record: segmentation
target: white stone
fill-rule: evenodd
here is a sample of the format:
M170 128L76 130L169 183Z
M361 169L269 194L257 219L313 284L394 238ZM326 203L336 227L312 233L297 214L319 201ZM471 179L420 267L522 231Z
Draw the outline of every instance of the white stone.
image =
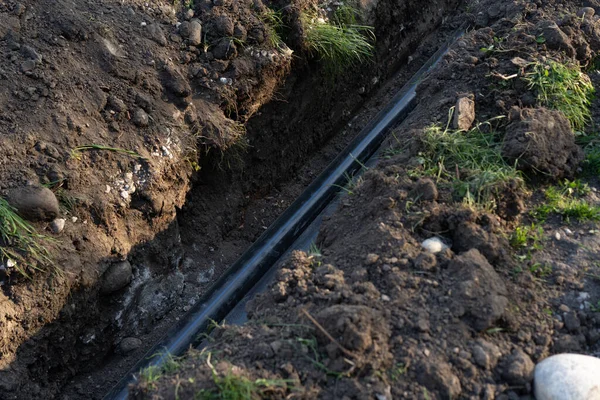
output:
M63 218L57 218L51 222L50 227L53 233L57 234L63 231L65 224L66 220Z
M534 382L535 396L537 400L600 400L600 358L576 354L560 354L546 359L541 362L535 367L534 376Z
M557 240L561 240L561 236L559 232L556 232L555 235L555 239Z
M437 237L432 237L422 242L421 246L430 252L435 254L440 252L450 247L439 238Z

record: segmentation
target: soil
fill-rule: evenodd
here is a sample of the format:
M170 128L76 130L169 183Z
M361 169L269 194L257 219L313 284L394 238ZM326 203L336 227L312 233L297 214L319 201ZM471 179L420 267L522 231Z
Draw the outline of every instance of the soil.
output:
M551 354L571 352L600 356L600 263L600 239L597 222L579 222L554 216L540 223L529 212L545 202L543 194L549 183L561 183L564 177L580 176L581 150L563 116L543 108L522 78L525 64L546 59L580 64L596 86L600 79L593 62L600 48L599 23L600 4L593 1L559 1L481 0L449 15L447 23L467 22L470 28L456 41L440 63L418 87L418 107L391 136L385 158L363 175L334 215L323 223L316 245L322 254L295 253L285 261L267 292L257 295L248 306L249 322L242 326L217 325L202 351L192 350L154 380L143 379L130 389L133 397L143 399L208 398L218 390L217 380L226 376L243 377L257 386L256 398L388 399L396 398L441 399L458 398L531 399L534 365ZM411 176L410 171L419 165L420 138L431 124L449 125L448 109L466 96L474 100L477 122L504 116L495 128L504 138L504 156L514 159L524 130L535 129L529 140L535 151L524 155L518 166L525 173L527 190L517 185L497 194L493 211L455 201L450 185ZM508 240L517 226L528 226L535 221L545 232L540 245L524 250L513 247ZM590 204L599 205L597 177L582 179L590 188L583 198ZM435 235L449 247L434 255L420 244ZM594 133L600 119L598 98L592 104L593 121L585 130ZM550 132L549 124L559 127Z
M298 16L312 2L285 2L265 4L260 1L220 1L179 4L166 1L149 2L129 1L92 3L0 1L0 121L0 190L2 195L46 185L58 199L65 230L58 232L48 221L34 222L35 228L54 239L44 241L54 262L43 271L29 270L30 280L2 263L0 319L0 397L8 399L53 398L100 398L242 252L267 227L387 100L458 26L459 19L438 27L447 10L455 8L459 1L435 1L425 7L417 1L381 1L361 4L366 22L375 26L378 39L374 61L332 80L302 44ZM273 46L263 16L267 6L283 10L287 45ZM111 149L84 149L91 145L107 146ZM428 44L415 51L420 42Z

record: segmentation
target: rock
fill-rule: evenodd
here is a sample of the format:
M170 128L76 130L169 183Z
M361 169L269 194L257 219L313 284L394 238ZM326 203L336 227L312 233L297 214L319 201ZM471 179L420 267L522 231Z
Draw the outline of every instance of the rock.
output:
M433 201L437 200L438 196L438 192L436 184L429 178L421 178L416 182L415 186L410 193L410 197L417 201L421 200L428 201Z
M137 108L134 112L132 117L132 121L135 125L140 127L144 127L148 126L149 122L149 117L147 113L142 109L141 108Z
M570 400L591 400L600 399L600 359L590 356L575 354L560 354L548 358L539 363L535 368L534 377L534 392L537 400L569 399Z
M45 221L53 221L59 214L59 203L54 194L50 189L43 187L28 186L10 190L6 199L11 206L16 209L19 215L27 220L34 222Z
M468 97L462 97L457 100L455 108L453 122L453 128L459 130L468 131L471 127L475 119L475 102Z
M530 357L520 349L515 349L508 358L506 365L502 373L502 377L511 385L524 385L530 382L533 378L534 365Z
M539 24L538 28L541 29L541 33L545 39L545 43L548 48L555 50L562 50L570 57L575 56L575 50L567 34L562 31L555 22L551 21L544 21Z
M65 224L66 220L62 218L57 218L51 222L50 227L53 233L57 234L63 231Z
M379 259L379 257L377 254L371 253L367 255L365 259L365 264L368 265L372 265L376 263Z
M185 21L180 25L179 30L180 33L183 38L188 40L188 43L193 46L197 46L201 44L202 40L202 24L197 20L195 19L190 22Z
M441 252L444 250L449 248L450 247L439 238L437 237L433 237L428 239L427 239L421 243L421 246L428 251L434 254Z
M101 294L109 294L122 289L130 283L132 278L132 265L126 260L111 264L104 274L100 290Z
M127 111L127 107L124 101L114 95L109 95L107 101L107 106L109 107L113 110L117 112L123 112Z
M593 17L595 13L595 9L591 7L582 7L577 13L577 17L580 18L591 18Z
M456 311L454 315L466 318L466 322L476 330L481 331L493 326L497 320L501 318L508 303L506 287L503 280L480 252L474 248L462 254L451 261L448 268L448 276L454 280L452 287L452 297L453 307Z
M142 345L142 341L140 339L133 337L127 337L122 340L119 345L119 349L122 355L123 354L127 354L137 349Z
M155 23L147 25L146 24L146 29L145 29L147 37L154 41L162 46L166 46L168 42L161 26Z
M498 360L501 355L499 348L495 345L489 342L482 339L478 339L475 344L472 352L475 363L486 370L490 370L496 367Z
M565 313L563 319L565 326L570 332L574 332L578 330L580 328L581 324L579 319L574 311L570 311Z
M571 177L575 174L580 163L584 157L582 150L575 144L575 136L568 121L563 113L542 108L535 109L524 109L517 120L507 126L502 151L503 156L511 162L517 162L517 168L526 172L538 175L542 178L558 180L564 177Z
M430 391L437 394L444 399L453 399L458 398L462 391L460 381L457 376L453 373L449 364L439 360L436 361L432 360L420 363L416 366L417 376L417 382L425 387Z

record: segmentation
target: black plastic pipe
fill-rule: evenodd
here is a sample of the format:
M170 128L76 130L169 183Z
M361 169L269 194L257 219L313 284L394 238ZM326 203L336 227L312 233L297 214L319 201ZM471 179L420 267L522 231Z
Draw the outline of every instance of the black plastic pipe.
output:
M221 321L251 289L321 212L345 183L348 175L352 176L375 152L379 148L387 133L413 110L416 104L416 86L423 77L441 58L448 48L444 47L437 52L394 97L359 134L353 141L302 194L219 279L203 297L158 344L153 347L113 388L103 399L124 400L128 398L128 386L140 370L152 366L160 367L172 356L182 355L191 346L199 345L200 339L199 334L207 330L211 321Z

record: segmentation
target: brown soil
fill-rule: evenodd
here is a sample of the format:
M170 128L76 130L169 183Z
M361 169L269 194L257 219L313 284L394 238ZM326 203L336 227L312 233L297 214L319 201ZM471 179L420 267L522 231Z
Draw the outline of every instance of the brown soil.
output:
M145 352L295 197L393 93L438 46L440 39L457 27L449 23L416 54L416 45L439 24L445 12L459 2L442 0L425 7L417 1L386 1L364 4L366 23L374 24L379 41L374 62L338 78L334 84L321 71L319 63L306 56L295 21L308 2L269 4L286 10L284 16L290 27L288 43L296 53L273 47L261 16L267 6L260 2L196 2L193 17L185 6L164 1L149 3L128 0L124 2L81 3L0 1L0 83L0 134L0 189L4 195L16 187L48 185L60 201L65 230L53 235L47 223L36 223L36 228L56 239L47 243L54 262L47 272L30 271L31 281L10 270L2 270L0 317L0 397L8 399L41 397L98 398ZM72 152L75 148L92 144L134 151L141 157L103 150ZM194 17L202 23L202 44L196 45L186 30ZM124 266L127 287L112 292L114 272ZM409 62L388 86L377 91L411 55ZM367 101L365 109L349 123L349 119Z
M543 132L556 116L541 108L522 78L523 72L518 56L527 63L545 58L591 66L600 48L600 19L580 10L585 5L600 11L597 2L552 1L544 2L483 0L450 18L470 22L471 29L455 43L439 65L418 87L419 106L390 138L388 155L362 177L352 195L345 197L336 213L323 223L317 244L323 256L295 252L282 266L268 291L255 297L248 307L250 322L242 326L218 326L203 351L192 351L154 381L143 380L131 389L136 398L168 399L201 397L217 389L214 377L241 376L250 380L267 379L272 383L260 387L256 398L390 399L395 398L443 399L456 398L510 399L531 398L533 365L552 354L570 352L600 355L600 315L597 304L600 299L600 239L597 222L580 223L553 217L542 223L545 235L541 246L526 252L511 247L508 238L518 224L527 225L534 221L528 212L544 202L538 174L555 181L576 173L580 152L567 137L570 128L557 120L559 139L535 138L537 151L520 167L528 174L528 192L515 186L498 195L495 213L456 203L450 186L409 177L408 170L418 164L421 134L433 123L447 124L448 109L466 94L474 99L478 122L499 116L509 117L496 128L503 135L522 130L522 124ZM441 237L451 248L434 255L422 249L420 242L433 236ZM584 200L593 205L599 205L597 176L587 181L591 188ZM594 99L591 132L598 128L598 100ZM598 84L598 72L589 69L593 83ZM543 171L530 171L534 161ZM505 151L512 146L507 138Z

